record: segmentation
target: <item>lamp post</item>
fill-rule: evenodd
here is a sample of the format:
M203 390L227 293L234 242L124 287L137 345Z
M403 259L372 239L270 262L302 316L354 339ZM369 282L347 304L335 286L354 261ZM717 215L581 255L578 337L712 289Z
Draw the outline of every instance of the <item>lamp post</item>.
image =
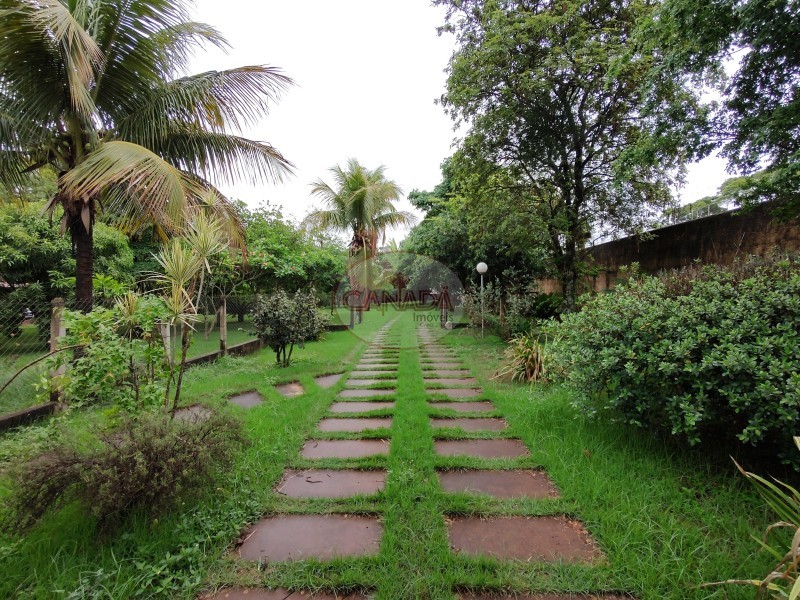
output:
M481 280L481 337L484 338L484 275L488 269L487 263L481 262L476 265L476 271L480 274Z

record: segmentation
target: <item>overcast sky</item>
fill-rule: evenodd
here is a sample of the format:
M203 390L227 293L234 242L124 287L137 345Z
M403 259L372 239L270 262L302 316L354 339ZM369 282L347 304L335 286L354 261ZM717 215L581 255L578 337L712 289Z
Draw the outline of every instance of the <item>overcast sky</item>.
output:
M221 186L223 191L254 206L264 200L283 207L286 214L301 220L316 203L309 195L310 182L320 177L329 181L328 168L353 156L370 169L385 164L387 176L397 182L406 194L414 189L429 190L441 180L440 163L453 152L451 145L455 137L452 122L433 101L442 94L446 77L444 69L455 45L451 35L437 36L436 27L443 23L443 10L431 6L429 0L196 0L196 19L218 28L233 47L227 54L215 49L197 53L192 72L260 64L276 65L296 82L259 127L242 133L248 138L270 142L296 165L296 175L282 184ZM727 176L721 160L710 159L690 168L687 185L680 193L684 204L713 193ZM411 206L404 200L401 208L409 210Z

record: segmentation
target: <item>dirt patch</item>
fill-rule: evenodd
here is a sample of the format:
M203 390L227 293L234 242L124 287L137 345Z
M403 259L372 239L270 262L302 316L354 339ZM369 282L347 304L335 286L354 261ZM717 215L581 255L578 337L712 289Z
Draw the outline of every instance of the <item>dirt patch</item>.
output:
M282 588L274 590L266 590L255 588L229 588L222 590L213 596L203 596L201 600L367 600L366 596L356 593L343 595L334 593L323 593L325 592L313 593L305 590L297 591L290 591Z
M515 517L454 517L448 520L449 539L453 549L468 554L490 556L503 559L516 559L524 561L537 561L592 562L602 556L581 523L561 517Z
M174 419L186 422L197 423L208 420L214 413L210 408L200 404L194 404L194 405L178 408L173 414Z
M378 553L380 540L382 533L382 525L376 517L344 515L280 515L263 519L250 528L243 537L244 540L237 550L238 555L241 559L263 562L273 562L297 560L312 558L327 560L339 557L374 555Z
M498 498L555 498L559 496L557 489L549 478L544 472L537 470L520 470L516 471L498 470L465 470L442 472L438 474L440 483L443 489L448 492L460 492L485 494Z

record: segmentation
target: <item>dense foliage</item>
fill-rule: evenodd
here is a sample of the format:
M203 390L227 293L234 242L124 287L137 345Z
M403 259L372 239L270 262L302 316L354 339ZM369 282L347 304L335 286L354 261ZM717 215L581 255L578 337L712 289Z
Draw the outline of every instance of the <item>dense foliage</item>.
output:
M316 292L312 289L307 291L299 290L291 296L281 289L268 296L258 300L255 310L253 322L260 339L275 352L277 362L284 367L288 367L291 361L292 353L295 345L302 347L305 342L317 339L323 330L326 323L317 307Z
M602 414L639 427L668 432L692 444L707 440L761 447L768 452L777 449L784 460L793 460L792 437L800 427L800 262L793 260L748 261L726 269L718 266L695 267L662 277L634 278L611 293L592 298L580 313L566 316L558 329L561 339L553 348L568 383L576 390L576 403L589 414Z
M15 483L4 525L6 529L23 530L35 525L46 513L77 501L85 513L96 518L101 530L118 526L132 512L142 509L154 517L211 488L216 475L232 463L236 450L245 442L240 423L233 418L210 412L207 418L190 421L177 420L163 412L145 414L99 436L99 443L83 448L74 438L16 467L13 476Z

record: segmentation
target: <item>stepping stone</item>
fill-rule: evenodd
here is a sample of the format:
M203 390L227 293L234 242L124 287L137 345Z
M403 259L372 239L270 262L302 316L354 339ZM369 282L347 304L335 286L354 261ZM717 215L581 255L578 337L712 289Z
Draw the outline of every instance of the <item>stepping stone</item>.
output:
M215 413L209 408L200 404L194 404L189 406L178 408L173 414L173 418L180 421L192 423L197 423L208 419Z
M436 452L441 456L467 456L487 458L513 458L529 456L528 448L519 440L513 439L474 439L472 440L439 440L434 442Z
M601 556L589 535L585 531L581 523L561 517L515 517L451 517L448 529L451 547L455 550L472 555L481 555L504 559L516 559L524 561L545 561L590 562Z
M372 429L386 428L390 428L392 423L392 418L325 418L318 425L319 431L332 432L361 432ZM348 403L352 405L357 403Z
M357 593L343 595L334 593L326 593L322 592L316 593L305 591L291 591L281 588L274 590L267 590L256 588L227 588L212 596L203 596L201 600L367 600L367 597Z
M423 378L427 379L432 378L462 377L470 377L470 371L463 369L452 369L448 370L444 369L442 370L429 370L423 371Z
M379 550L379 544L382 533L382 525L376 517L345 515L280 515L263 519L250 528L243 537L244 541L237 551L239 557L248 560L268 563L313 558L320 560L328 560L338 557L376 555Z
M398 381L391 379L365 379L351 378L345 383L346 387L362 387L374 385L385 385L390 384L395 387Z
M525 594L503 595L485 594L487 595L475 594L461 594L458 596L459 600L632 600L629 596L610 595L604 594L597 595L593 594L565 594L546 593L542 594Z
M430 421L433 428L457 428L466 431L501 431L507 427L507 423L503 419L497 418L461 418L455 419L435 418Z
M432 362L423 362L422 367L424 369L432 370L453 369L463 369L463 364L456 362L447 362L436 361Z
M495 409L492 403L487 401L488 402L430 402L429 405L434 408L448 410L452 410L456 412L491 412Z
M469 377L463 378L436 378L426 379L425 384L451 385L474 385L478 383L476 378Z
M380 491L384 488L386 475L385 471L335 470L307 470L301 471L287 470L284 474L276 489L277 493L292 497L309 498L343 498L358 495L369 495Z
M263 398L256 390L247 392L232 396L228 398L229 401L243 408L251 408L258 405L263 402Z
M355 370L367 370L387 372L397 372L397 365L377 364L367 364L359 363L355 365Z
M337 402L331 405L329 409L331 413L355 413L368 412L378 410L394 408L394 402L352 402Z
M485 494L498 498L517 498L521 497L536 498L555 498L559 496L558 491L545 473L538 470L522 470L518 471L498 470L461 470L437 473L442 487L446 492L463 492L477 494Z
M367 370L355 370L350 373L351 378L371 378L383 376L392 376L396 374L396 370L389 371Z
M296 381L278 385L276 385L275 388L279 393L288 398L295 397L299 396L303 394L305 390L299 382Z
M482 393L482 389L470 388L443 388L441 389L427 389L425 390L427 394L436 394L443 395L450 398L461 398L474 397L478 396Z
M361 398L375 396L384 396L396 394L396 389L346 389L339 392L339 397L346 398Z
M335 385L340 380L344 373L340 373L338 374L332 374L319 376L315 378L315 382L321 387L325 388L329 388Z
M376 455L389 455L389 443L384 440L370 440L310 440L305 443L300 453L303 458L311 459L332 458L361 458Z

